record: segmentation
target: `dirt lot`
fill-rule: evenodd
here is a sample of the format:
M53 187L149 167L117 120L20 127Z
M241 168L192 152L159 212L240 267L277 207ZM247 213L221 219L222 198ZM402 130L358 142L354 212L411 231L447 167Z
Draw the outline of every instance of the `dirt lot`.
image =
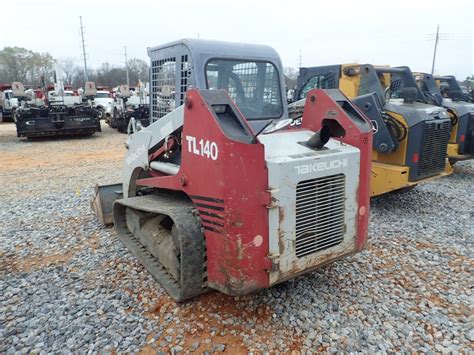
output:
M113 351L154 353L159 350L167 352L236 352L348 351L473 352L474 348L472 296L474 192L474 163L466 162L457 165L453 176L425 184L408 193L384 196L373 200L369 247L363 253L259 293L238 298L211 292L193 301L180 305L175 304L115 237L114 229L100 226L90 211L89 204L95 182L108 183L119 182L126 136L103 125L103 132L90 137L31 140L16 138L14 124L2 123L0 130L0 353L20 351Z

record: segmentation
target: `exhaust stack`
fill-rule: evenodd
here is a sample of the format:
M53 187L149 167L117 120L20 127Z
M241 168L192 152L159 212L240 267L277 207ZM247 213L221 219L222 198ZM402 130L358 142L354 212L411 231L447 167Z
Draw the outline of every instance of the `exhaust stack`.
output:
M317 131L307 142L306 140L306 146L313 149L320 149L324 147L324 146L329 140L331 136L331 132L329 126L325 125L323 126L322 126L321 130Z

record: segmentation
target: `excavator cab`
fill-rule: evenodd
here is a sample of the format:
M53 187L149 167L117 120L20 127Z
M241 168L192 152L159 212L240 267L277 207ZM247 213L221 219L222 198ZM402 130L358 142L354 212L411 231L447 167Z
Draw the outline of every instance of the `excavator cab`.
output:
M468 97L466 97L458 83L453 76L436 76L426 73L414 73L414 77L418 85L430 104L446 108L451 118L451 133L449 139L447 151L448 159L453 166L457 161L470 159L474 159L474 104L470 102Z
M446 152L451 123L446 109L428 104L423 92L419 89L408 67L393 68L382 66L348 64L306 68L301 68L295 95L295 106L301 105L309 91L314 88L329 89L338 88L354 102L360 110L366 114L373 124L374 132L372 159L372 172L371 197L397 190L407 190L421 182L438 177L447 175L452 172L450 165L446 163ZM298 105L297 100L303 100ZM296 110L292 107L290 111Z
M210 288L231 295L243 295L284 281L362 250L367 240L372 132L371 124L339 90L311 90L303 113L304 119L298 124L288 117L282 64L276 51L267 46L187 39L148 49L151 62L151 101L150 116L153 123L128 136L121 184L98 188L93 207L100 218L110 216L119 239L158 281L174 300L182 301L198 295Z

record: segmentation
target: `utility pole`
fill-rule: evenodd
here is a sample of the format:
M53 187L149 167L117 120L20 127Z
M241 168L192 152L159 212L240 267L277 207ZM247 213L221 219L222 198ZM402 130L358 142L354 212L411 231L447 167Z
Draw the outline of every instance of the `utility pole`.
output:
M125 63L126 73L126 77L127 85L130 86L129 77L128 58L127 60L127 48L128 47L124 46Z
M80 16L80 26L82 43L83 57L84 64L84 68L85 78L87 82L88 80L88 73L86 55L85 48L84 31L83 32L82 16Z
M302 51L300 48L299 55L299 68L303 67L302 66Z
M437 47L439 39L439 23L437 26L437 30L435 40L434 52L433 57L432 65L431 74L434 74L435 63L437 50Z

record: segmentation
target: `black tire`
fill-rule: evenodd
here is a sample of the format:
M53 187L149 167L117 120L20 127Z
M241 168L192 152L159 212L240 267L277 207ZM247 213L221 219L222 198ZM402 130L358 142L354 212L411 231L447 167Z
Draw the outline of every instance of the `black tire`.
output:
M126 133L126 127L124 127L124 121L122 117L117 121L117 128L118 132L122 133Z
M105 112L104 108L100 107L98 107L97 109L96 107L97 117L100 120L105 119Z
M126 134L127 132L128 127L129 119L127 119L123 116L122 116L119 121L117 125L118 127L118 131Z
M120 115L117 109L118 108L114 108L114 111L111 120L111 125L110 123L111 128L117 128L117 122Z

